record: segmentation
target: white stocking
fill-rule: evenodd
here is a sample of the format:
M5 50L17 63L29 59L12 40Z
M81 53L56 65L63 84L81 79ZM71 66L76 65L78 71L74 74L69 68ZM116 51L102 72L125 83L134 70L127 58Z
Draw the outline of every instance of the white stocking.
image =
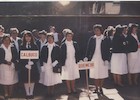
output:
M30 95L29 90L29 85L30 84L26 83L24 85L27 97L28 96Z
M31 83L30 86L30 95L33 95L34 89L34 87L35 83Z

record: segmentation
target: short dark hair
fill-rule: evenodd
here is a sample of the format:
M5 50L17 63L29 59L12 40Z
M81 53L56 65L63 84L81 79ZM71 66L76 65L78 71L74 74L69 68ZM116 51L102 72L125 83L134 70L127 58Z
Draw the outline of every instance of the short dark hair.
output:
M7 37L10 41L11 42L10 36L8 35L4 35L2 39L2 44Z
M101 24L97 24L93 25L93 29L94 31L97 27L101 32L102 34L103 32L103 28Z
M128 34L131 34L133 29L134 28L138 28L139 25L134 23L129 23L128 32Z

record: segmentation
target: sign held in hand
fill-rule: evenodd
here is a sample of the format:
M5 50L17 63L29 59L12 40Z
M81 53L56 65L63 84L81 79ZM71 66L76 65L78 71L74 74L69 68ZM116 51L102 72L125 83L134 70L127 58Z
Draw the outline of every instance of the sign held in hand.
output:
M39 57L39 51L37 50L21 50L20 53L20 59L38 59Z
M79 62L78 64L79 70L84 70L94 68L94 62L92 61L89 61L85 62Z

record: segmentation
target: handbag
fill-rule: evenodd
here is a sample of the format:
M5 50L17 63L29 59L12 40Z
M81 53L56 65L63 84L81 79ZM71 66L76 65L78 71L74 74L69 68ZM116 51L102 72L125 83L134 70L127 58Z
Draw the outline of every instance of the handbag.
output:
M54 67L53 68L53 72L56 73L61 73L61 68L60 64L58 64Z

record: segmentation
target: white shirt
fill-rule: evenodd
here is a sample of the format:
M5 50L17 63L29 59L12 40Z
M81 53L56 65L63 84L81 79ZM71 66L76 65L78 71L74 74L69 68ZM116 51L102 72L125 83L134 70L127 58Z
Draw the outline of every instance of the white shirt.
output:
M26 47L27 49L31 48L31 44L30 43L26 43Z
M47 41L47 39L45 39L44 43L41 39L40 41L41 45L40 43L40 52L42 48L46 43Z
M53 62L51 60L51 56L52 50L55 44L56 43L49 44L51 43L47 43L48 49L48 59L47 64L49 61L49 63Z
M17 37L16 36L16 40L11 37L11 39L14 43L17 50L18 51L19 51L19 47L18 40L21 38Z
M75 49L73 43L73 41L66 41L68 40L65 41L67 48L67 57L70 61L71 60L75 59Z
M96 45L95 52L92 58L93 59L97 58L95 59L97 59L101 57L101 43L104 36L103 35L97 36L96 35L94 36L96 39Z
M127 36L128 35L123 33L123 34L126 39Z
M7 49L3 43L1 46L4 50L5 52L5 60L11 62L12 58L11 46L10 44L8 48Z
M58 42L59 41L58 34L56 31L54 34L54 42Z

